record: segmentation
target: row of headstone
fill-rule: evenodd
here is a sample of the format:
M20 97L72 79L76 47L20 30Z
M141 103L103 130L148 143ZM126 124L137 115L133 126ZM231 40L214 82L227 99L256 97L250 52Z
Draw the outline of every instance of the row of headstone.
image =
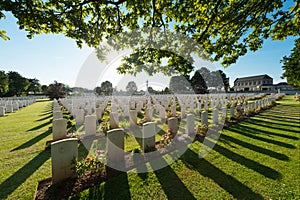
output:
M59 104L56 99L55 101L54 99L53 104L53 119L52 124L53 124L52 128L52 132L53 140L55 141L59 140L64 139L67 137L67 119L63 118L63 113Z
M52 180L54 184L59 182L64 179L74 176L74 171L71 170L71 166L72 160L78 156L78 146L77 139L73 138L62 139L51 144L52 168ZM124 129L118 127L118 123L117 112L111 112L111 124L112 130L108 131L107 136L107 143L106 148L107 155L106 157L108 165L112 167L119 164L124 161L124 136L125 134ZM141 148L144 153L155 148L156 122L148 122L143 124L141 143ZM270 98L264 99L248 103L239 104L235 107L231 104L230 111L230 116L234 116L234 109L254 109L265 106L273 99ZM85 129L87 135L94 135L96 132L96 120L100 118L96 108L96 115L87 115L84 117ZM195 133L195 115L190 113L186 114L186 125L185 134L192 135ZM178 131L178 118L173 117L168 119L168 129L170 129L171 133L175 135ZM218 118L220 110L218 108L214 108L212 112L212 123L218 123L219 118ZM202 124L208 124L208 111L204 110L201 113L201 120ZM130 110L131 121L131 125L136 125L136 120L137 110ZM53 120L53 123L61 123L59 127L65 127L65 123L62 123L62 118ZM225 105L221 110L221 114L227 115L227 108ZM160 109L163 110L164 106L160 105L158 101L156 103L163 107ZM163 105L168 105L165 101ZM132 104L130 108L135 108ZM64 128L62 132L66 133ZM101 107L101 112L103 111Z
M186 114L195 114L194 110L195 106L199 109L197 112L208 111L208 106L210 105L213 111L212 122L217 124L219 120L219 110L222 109L222 113L225 113L225 108L227 104L227 99L229 99L232 103L240 101L245 103L236 107L242 107L245 113L248 107L252 108L259 107L260 102L253 106L252 104L248 105L244 102L247 98L253 97L253 94L249 95L239 95L234 95L178 95L176 98L173 96L156 95L149 97L106 97L96 98L91 97L87 98L64 99L60 101L68 111L75 117L76 125L78 127L84 125L87 135L94 135L97 129L97 120L101 119L104 112L110 102L111 107L110 114L110 122L111 128L119 128L119 118L121 115L130 117L130 128L137 124L137 114L141 109L145 109L145 118L147 122L151 122L153 119L153 114L156 112L159 116L162 122L166 122L166 107L170 106L172 116L176 116L177 113L176 108L176 101L178 101L180 108L181 117L186 117ZM61 113L54 113L54 118L60 118ZM234 109L230 107L230 116L234 116ZM207 123L204 116L203 118L203 123Z
M0 117L5 116L6 113L12 113L20 109L21 108L28 106L36 102L36 99L30 98L32 99L22 100L7 100L9 99L3 100L3 98L0 102Z

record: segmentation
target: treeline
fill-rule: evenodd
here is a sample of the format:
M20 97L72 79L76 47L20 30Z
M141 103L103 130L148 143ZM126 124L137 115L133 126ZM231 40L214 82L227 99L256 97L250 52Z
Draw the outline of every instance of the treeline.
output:
M0 97L24 96L31 95L46 95L52 98L62 97L71 92L73 88L71 88L67 85L60 83L59 84L56 80L55 82L49 85L41 85L39 80L35 78L31 79L32 78L27 78L21 75L20 73L13 71L6 72L2 70L0 70Z
M190 93L203 94L211 92L225 91L226 92L230 90L229 79L225 73L221 70L211 71L207 68L206 67L202 67L194 73L194 74L191 78L189 75L185 76L180 75L171 77L169 85L170 90L173 92L178 93L176 92L182 93L187 92L185 93Z
M47 91L48 87L47 85L41 85L38 79L34 78L33 79L24 77L20 74L19 73L14 71L10 71L6 73L5 71L0 71L0 97L18 96L36 94L43 94Z

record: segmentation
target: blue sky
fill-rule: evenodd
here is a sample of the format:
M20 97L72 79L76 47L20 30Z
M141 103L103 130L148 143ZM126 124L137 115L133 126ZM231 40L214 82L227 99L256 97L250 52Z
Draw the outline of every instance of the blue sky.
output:
M41 84L49 84L56 80L74 87L75 81L80 69L93 50L85 46L81 49L78 48L74 40L67 38L62 35L45 34L36 36L29 40L26 36L26 32L18 29L15 18L10 14L6 12L6 19L0 21L0 29L6 30L10 40L6 41L0 39L0 70L9 71L16 71L28 78L36 78L40 80ZM263 48L255 52L250 52L245 56L239 58L238 62L225 69L219 63L215 63L218 69L223 70L230 78L231 87L235 78L246 76L263 74L267 74L274 78L274 84L286 80L279 78L283 72L280 61L284 55L289 55L294 43L294 38L289 38L284 41L278 41L266 40L263 45Z

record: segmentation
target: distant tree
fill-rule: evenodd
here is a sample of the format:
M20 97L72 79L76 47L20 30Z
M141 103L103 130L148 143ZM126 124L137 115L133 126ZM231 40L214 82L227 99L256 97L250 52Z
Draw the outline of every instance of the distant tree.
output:
M27 94L30 93L36 94L37 93L41 92L41 83L40 85L39 80L34 78L35 79L28 79L29 83L29 85L27 89Z
M211 71L207 68L206 67L202 67L198 70L197 70L201 75L202 77L205 81L208 88L211 87L211 82L212 82L211 78L212 79L211 75Z
M223 89L223 90L228 91L229 87L229 78L227 78L226 74L221 70L215 70L217 71L212 71L211 74L210 83L210 87L214 88L215 90L219 91Z
M129 81L126 87L126 91L130 94L134 94L137 90L137 86L135 82L134 81L130 81L130 83Z
M104 95L111 95L113 91L113 87L111 82L107 81L103 82L101 84L101 89Z
M6 75L5 71L0 71L0 96L3 96L8 92L9 88L9 77Z
M101 87L97 86L94 90L94 93L98 95L101 95L102 94L102 90Z
M171 77L169 85L169 87L173 92L180 93L185 93L190 92L191 88L191 86L189 82L189 80L185 79L187 78L181 75L178 76L175 76Z
M7 96L15 96L15 95L19 96L26 92L30 84L28 80L19 74L18 72L11 71L7 73L7 75L9 78L9 90L7 94Z
M284 56L283 60L281 60L281 63L283 63L282 69L283 67L284 73L282 74L282 78L286 77L287 79L288 84L294 87L300 88L300 38L298 38L295 42L295 47L290 51L292 52L288 57Z
M228 78L227 75L221 70L217 70L221 77L223 82L223 86L226 92L228 92L230 88L229 80L229 76Z
M66 84L62 84L62 87L63 91L67 93L68 94L72 93L73 89L68 85Z
M148 88L148 92L151 94L152 94L156 92L150 85Z
M48 86L46 85L42 85L41 88L41 92L44 94L47 92Z
M167 87L165 87L164 92L164 94L171 94L171 92L169 88Z
M49 85L48 90L47 88L46 95L51 99L55 99L64 98L66 96L66 92L63 91L62 83L58 83L57 81L54 81L54 83Z
M193 89L196 94L203 94L208 93L207 87L206 83L204 79L200 73L199 71L196 71L193 77L192 76L190 83L191 81L191 87L192 85Z

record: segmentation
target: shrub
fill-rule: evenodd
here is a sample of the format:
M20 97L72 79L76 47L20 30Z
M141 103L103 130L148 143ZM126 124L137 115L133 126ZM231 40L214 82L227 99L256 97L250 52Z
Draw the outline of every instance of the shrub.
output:
M104 171L104 165L102 162L95 158L91 158L89 157L83 160L77 161L79 160L75 159L72 161L73 166L72 169L76 174L78 178L79 177L85 174L92 173L92 174L96 173L100 173Z
M100 129L106 136L107 132L108 130L109 132L110 128L110 123L108 121L104 121L100 123Z
M208 125L207 124L203 124L202 126L202 124L198 124L196 129L196 133L202 136L206 136L208 129Z

